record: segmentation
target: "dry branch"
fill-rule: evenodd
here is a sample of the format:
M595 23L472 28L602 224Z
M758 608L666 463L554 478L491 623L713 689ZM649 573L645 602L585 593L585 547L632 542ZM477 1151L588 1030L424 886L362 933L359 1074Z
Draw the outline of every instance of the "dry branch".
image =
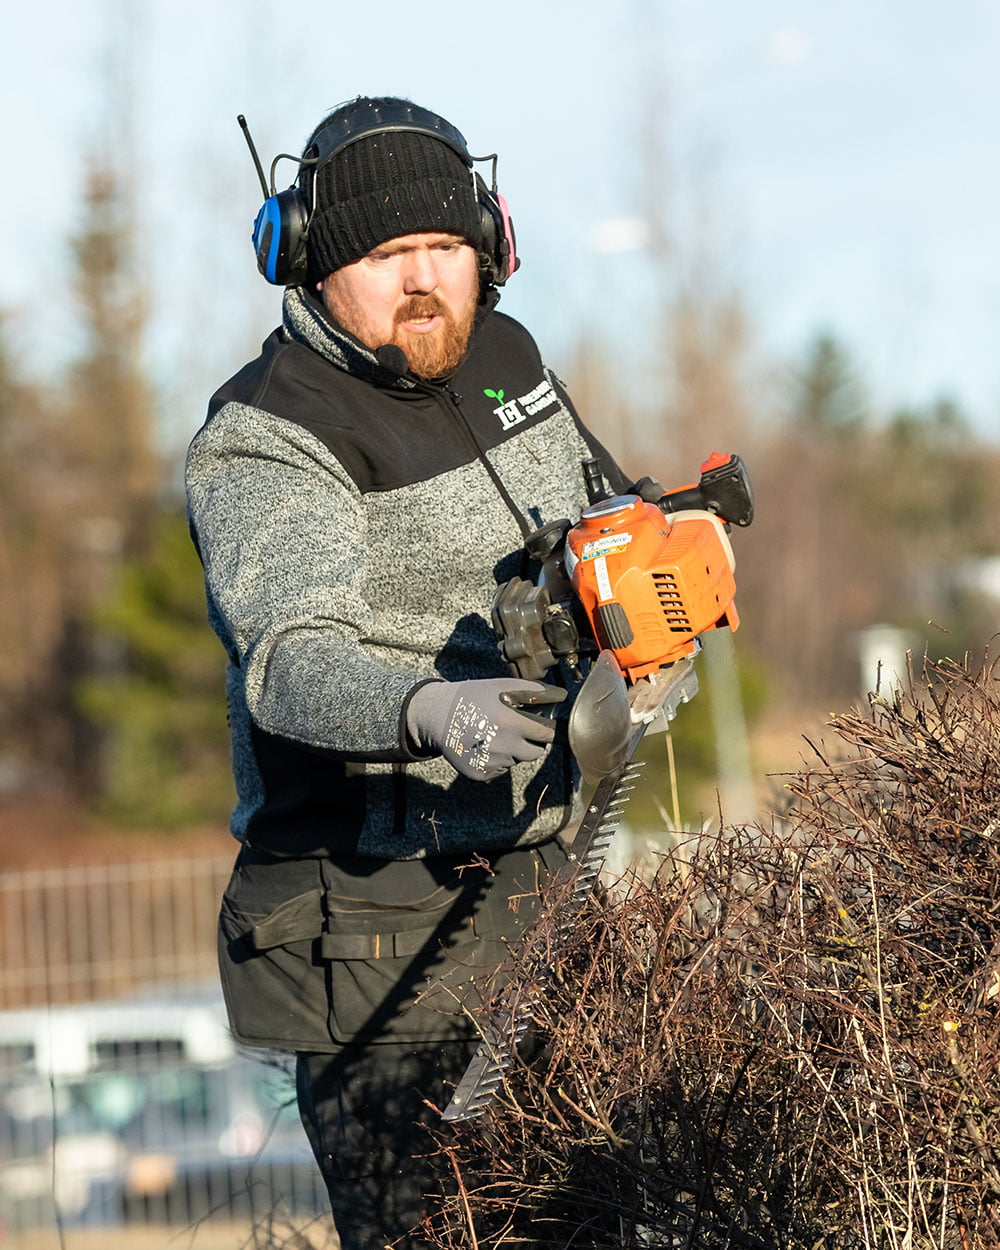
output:
M461 1184L423 1233L438 1250L516 1246L602 1248L656 1247L851 1250L858 1248L1000 1247L1000 1158L998 1154L1000 935L1000 693L993 670L949 663L928 667L903 695L831 722L848 751L841 759L826 758L791 783L792 808L765 826L729 829L684 849L682 866L667 854L652 880L635 879L591 902L568 933L552 926L553 974L536 1009L534 1052L513 1069L501 1098L484 1119L441 1134Z

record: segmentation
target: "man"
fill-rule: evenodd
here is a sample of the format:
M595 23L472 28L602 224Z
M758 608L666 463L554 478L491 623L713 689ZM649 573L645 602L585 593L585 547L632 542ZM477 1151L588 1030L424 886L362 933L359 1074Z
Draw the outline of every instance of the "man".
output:
M522 542L542 524L577 516L587 501L581 462L596 455L615 489L625 486L618 469L581 426L562 388L523 327L495 311L499 287L516 265L504 201L476 175L462 135L441 118L404 100L359 98L326 117L306 145L295 188L267 202L255 228L261 269L286 284L282 322L255 359L219 390L188 453L187 484L192 531L205 568L209 618L230 656L227 686L237 798L231 828L242 845L220 915L220 964L233 1033L244 1044L296 1051L299 1111L326 1181L343 1250L371 1250L403 1237L420 1222L437 1183L424 1123L445 1105L475 1046L473 982L499 963L532 916L540 885L566 859L557 836L571 819L577 774L566 740L566 688L510 678L488 624L496 584L532 572Z

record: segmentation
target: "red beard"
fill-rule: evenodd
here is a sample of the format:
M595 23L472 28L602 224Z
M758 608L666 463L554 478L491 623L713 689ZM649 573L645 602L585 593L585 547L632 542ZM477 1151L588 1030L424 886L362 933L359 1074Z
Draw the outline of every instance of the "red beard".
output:
M460 311L458 316L434 294L410 296L395 312L392 342L403 350L413 374L425 380L441 377L451 373L461 362L467 349L475 311L475 302L471 301L466 309ZM418 319L437 314L443 318L443 325L429 333L421 334L408 333L400 328L402 322Z

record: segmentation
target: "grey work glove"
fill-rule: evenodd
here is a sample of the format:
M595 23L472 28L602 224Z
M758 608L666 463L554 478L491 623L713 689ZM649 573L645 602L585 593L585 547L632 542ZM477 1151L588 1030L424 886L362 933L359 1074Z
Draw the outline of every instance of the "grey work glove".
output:
M438 750L459 773L474 780L492 780L504 774L515 762L539 760L554 737L555 727L549 718L520 710L523 706L554 704L566 699L565 689L511 677L450 682L432 682L416 690L407 709L407 731L420 748Z

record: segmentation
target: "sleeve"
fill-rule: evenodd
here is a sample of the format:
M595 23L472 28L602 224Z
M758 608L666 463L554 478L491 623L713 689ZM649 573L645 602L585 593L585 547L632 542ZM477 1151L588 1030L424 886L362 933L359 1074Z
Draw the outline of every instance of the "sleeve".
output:
M372 612L364 597L367 551L364 510L357 486L330 451L305 429L242 404L228 404L207 424L191 444L186 465L186 488L192 532L204 566L210 619L235 664L241 669L248 713L262 730L338 756L358 760L388 761L417 759L406 743L405 714L409 698L427 679L420 674L390 667L363 645L371 630Z

